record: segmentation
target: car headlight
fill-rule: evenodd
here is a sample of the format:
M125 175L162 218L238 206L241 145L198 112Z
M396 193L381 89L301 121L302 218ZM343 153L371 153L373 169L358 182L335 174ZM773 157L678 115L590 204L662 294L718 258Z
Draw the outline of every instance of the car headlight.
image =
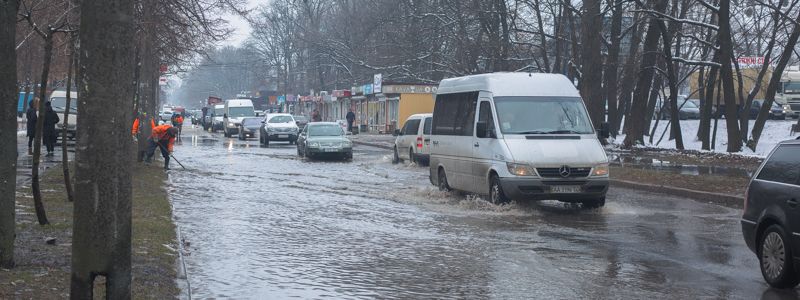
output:
M307 145L311 148L317 148L319 147L319 143L317 142L312 142Z
M233 128L237 127L237 124L232 122L229 122L228 125L229 128Z
M789 113L787 112L791 111L791 106L789 104L785 104L782 106L784 114L785 113Z
M345 141L341 143L342 147L343 147L347 148L352 147L352 142L350 141Z
M592 170L592 176L597 177L607 177L609 174L609 165L607 164L602 164L595 166Z
M507 163L507 167L509 172L514 175L519 176L538 176L534 169L530 166L529 165L512 163Z

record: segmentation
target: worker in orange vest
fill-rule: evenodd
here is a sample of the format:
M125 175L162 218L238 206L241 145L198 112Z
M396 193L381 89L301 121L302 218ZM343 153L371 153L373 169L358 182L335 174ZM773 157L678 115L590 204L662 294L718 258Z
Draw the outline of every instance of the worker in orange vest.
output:
M177 113L172 117L172 120L173 126L177 128L179 133L179 135L182 131L182 126L184 122L184 119L182 115L183 114Z
M175 138L178 134L178 129L167 124L153 127L151 136L148 140L149 145L147 150L145 162L149 164L152 161L156 148L160 149L161 153L165 160L164 169L169 170L170 155L173 151L173 147Z

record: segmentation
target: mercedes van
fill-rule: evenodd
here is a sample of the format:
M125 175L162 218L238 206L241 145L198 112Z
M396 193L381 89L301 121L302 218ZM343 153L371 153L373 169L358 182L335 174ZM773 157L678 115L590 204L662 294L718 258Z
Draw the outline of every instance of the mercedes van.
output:
M608 137L605 130L596 131L591 122L584 103L577 90L569 79L560 74L491 73L442 80L439 86L433 114L430 156L430 182L443 190L457 190L486 195L496 204L516 200L554 200L582 203L584 207L596 208L604 205L609 182L608 159L598 137Z
M238 134L243 118L252 117L256 116L252 101L248 99L234 99L230 100L226 100L224 104L223 125L223 130L225 137L230 137L234 134Z

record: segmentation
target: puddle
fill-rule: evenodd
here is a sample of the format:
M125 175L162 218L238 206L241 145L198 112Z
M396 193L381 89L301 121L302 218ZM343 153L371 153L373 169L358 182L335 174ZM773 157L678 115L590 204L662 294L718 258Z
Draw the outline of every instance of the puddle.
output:
M754 170L746 168L741 168L725 166L711 166L688 164L683 164L651 157L622 154L609 154L610 165L620 167L653 170L675 174L698 176L709 175L723 176L745 178L750 178L753 174Z

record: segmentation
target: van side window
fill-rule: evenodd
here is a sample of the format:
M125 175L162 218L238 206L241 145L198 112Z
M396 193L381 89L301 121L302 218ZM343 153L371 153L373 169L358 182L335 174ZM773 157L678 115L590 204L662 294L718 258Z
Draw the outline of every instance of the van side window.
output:
M467 92L460 93L437 95L434 108L433 133L435 135L473 136L475 111L477 106L477 100L478 92Z
M417 134L420 122L420 119L411 119L413 120L408 120L405 125L403 133L405 135L415 135Z
M425 117L424 124L423 134L425 135L429 135L431 134L432 126L432 118L430 117L426 118Z
M781 145L768 159L758 176L757 179L788 184L797 184L800 173L800 145Z
M482 122L487 124L487 135L492 136L490 132L494 132L494 123L492 110L490 102L486 101L480 102L480 107L478 119L478 123Z

